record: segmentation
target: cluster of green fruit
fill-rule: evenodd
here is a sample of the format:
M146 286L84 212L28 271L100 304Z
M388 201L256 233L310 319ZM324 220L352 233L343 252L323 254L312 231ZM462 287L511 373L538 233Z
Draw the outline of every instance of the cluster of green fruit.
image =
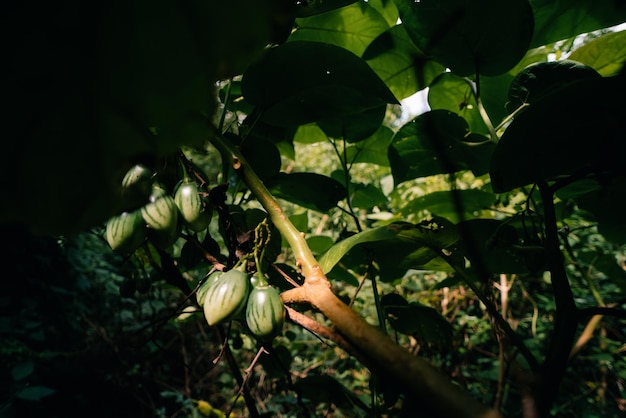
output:
M112 250L125 254L130 254L140 247L147 237L156 246L160 248L169 248L177 239L184 224L191 231L199 232L206 229L211 221L212 209L199 193L198 183L185 173L183 179L176 185L173 197L169 195L163 185L154 179L153 171L142 165L136 165L127 172L122 182L122 192L128 192L149 189L149 198L147 203L138 209L122 213L109 219L106 225L106 239Z
M285 321L286 311L278 290L267 283L262 274L257 272L253 275L246 272L243 264L225 272L216 271L209 276L198 289L196 295L198 303L202 306L207 323L211 326L233 320L240 320L255 337L262 341L269 341L281 332Z

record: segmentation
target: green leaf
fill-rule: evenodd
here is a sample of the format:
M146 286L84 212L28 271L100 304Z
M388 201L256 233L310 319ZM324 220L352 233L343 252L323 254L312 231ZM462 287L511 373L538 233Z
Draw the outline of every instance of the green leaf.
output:
M541 46L588 32L626 22L626 3L613 0L562 0L558 1L548 0L531 0L535 21L535 29L531 43L531 47Z
M333 239L331 237L323 235L315 235L307 238L306 237L306 241L309 247L314 254L320 254L332 247L334 243Z
M431 214L438 216L443 217L452 221L460 221L464 219L480 216L480 212L493 207L496 199L495 194L476 189L468 189L466 190L444 191L433 192L423 196L412 199L399 209L399 214L403 215L420 213L422 211L427 211ZM461 205L462 212L460 215L455 202L454 192Z
M569 85L543 97L516 116L511 125L507 128L492 155L490 169L493 191L499 193L542 180L554 179L559 176L572 174L581 170L619 172L623 166L621 156L623 148L620 139L626 128L626 104L618 93L626 89L626 77L586 79ZM585 102L590 106L580 106Z
M616 75L623 69L626 64L626 31L620 31L606 34L576 49L567 59L576 61L591 67L595 69L601 76L608 77Z
M269 49L260 59L251 65L243 75L242 88L247 101L259 107L262 112L262 119L267 123L278 126L295 126L331 118L353 115L397 101L389 89L362 59L350 52L334 45L307 41L292 41L280 46Z
M373 135L362 141L353 144L349 144L346 149L347 160L351 163L370 163L385 167L389 167L389 161L387 155L387 151L393 136L393 132L390 128L381 125Z
M398 99L403 99L424 88L428 87L432 80L445 70L444 66L430 59L416 47L408 35L403 25L396 25L379 35L368 47L363 54L363 58L385 83Z
M276 145L265 139L257 137L258 138L250 138L242 142L240 146L241 152L252 167L261 180L265 180L279 173L281 166L281 157Z
M397 235L399 228L396 224L392 224L384 226L370 229L354 235L337 243L323 254L318 259L321 268L324 273L328 273L339 261L346 254L354 247L360 244L376 241L384 240L392 238Z
M509 0L505 2L497 0L422 0L417 2L413 0L395 0L399 10L401 19L407 31L419 49L427 54L459 75L465 76L477 73L488 75L502 74L512 68L525 54L532 38L534 25L533 12L527 0Z
M354 412L355 407L368 412L369 408L350 390L331 377L324 375L309 375L296 381L294 387L303 398L319 403L325 403L332 404L342 409L346 409Z
M384 119L386 112L386 104L381 106L355 114L348 115L342 118L333 117L323 120L317 122L318 126L325 132L328 137L337 138L342 138L348 142L359 142L369 137L375 133L381 125Z
M351 197L351 205L356 208L369 209L373 207L385 204L387 201L386 195L377 187L371 184L353 184L354 191Z
M311 144L321 142L325 142L329 139L327 134L321 129L317 123L309 123L298 127L294 136L293 141L304 144Z
M307 0L296 3L296 17L305 17L327 12L336 9L349 5L360 0Z
M369 44L381 33L389 28L387 21L378 11L367 3L359 2L348 6L332 10L326 13L304 18L296 19L296 30L289 36L289 41L310 41L321 42L336 45L352 52L359 57Z
M437 250L447 248L456 242L459 238L456 228L452 223L442 218L435 217L431 220L424 221L418 224L400 223L395 223L361 232L339 242L319 257L320 266L325 273L331 270L349 251L358 246L364 246L371 251L380 267L382 280L392 280L400 277L409 268L420 269L451 270L445 262L433 262L438 256Z
M266 185L269 190L275 197L283 199L307 208L322 212L326 212L335 207L339 201L346 198L347 194L345 187L335 180L319 174L313 173L280 173L267 180Z
M473 267L481 266L491 273L529 273L523 254L513 250L512 246L520 243L519 233L515 227L508 222L492 219L471 219L458 224L459 230L463 232L462 240L458 243L459 249L469 260Z
M457 114L462 117L468 124L470 132L489 135L489 131L484 122L481 116L472 90L474 88L470 80L460 77L452 73L443 73L434 80L429 87L428 94L428 104L432 110L444 109Z
M45 386L37 385L27 387L20 390L15 394L16 398L28 401L39 401L46 397L53 395L57 391L53 389Z
M438 312L433 308L416 303L409 303L401 296L397 294L387 294L380 299L386 316L393 329L401 333L414 336L420 344L441 349L451 348L452 343L453 329L451 324Z
M600 182L595 185L588 183L589 192L574 198L581 209L591 212L598 223L598 231L608 240L616 244L622 244L626 243L626 220L623 209L626 205L626 177L622 174L618 174L611 178Z
M585 79L594 78L599 78L600 76L593 68L571 60L561 60L563 61L542 62L531 64L518 73L511 82L508 93L508 101L506 105L507 110L511 113L524 104L528 104L533 102L540 98L568 85Z
M482 136L468 136L469 130L466 121L461 117L451 112L444 110L433 110L419 116L402 127L394 137L388 151L388 155L395 184L411 179L450 172L455 172L463 170L470 170L477 176L487 173L489 160L495 145Z

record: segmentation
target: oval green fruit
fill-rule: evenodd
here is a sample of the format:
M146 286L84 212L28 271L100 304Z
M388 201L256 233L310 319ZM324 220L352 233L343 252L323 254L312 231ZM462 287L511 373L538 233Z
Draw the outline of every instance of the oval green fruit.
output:
M115 251L125 254L130 254L140 247L146 237L147 233L146 224L139 210L131 212L124 212L118 216L114 216L107 221L106 228L106 239L110 247Z
M141 214L148 226L154 230L171 231L176 229L178 218L178 210L173 198L166 193L165 189L158 185L154 185L150 198L150 202L141 208Z
M246 305L249 292L249 275L236 269L232 269L219 276L209 288L204 298L203 305L204 313L207 323L211 326L231 320L242 312Z
M219 278L224 272L217 270L210 274L206 279L200 286L196 292L196 299L198 303L201 307L203 306L205 301L206 295L211 287Z
M250 293L246 308L246 323L251 333L256 337L262 340L268 340L279 334L282 330L285 321L286 311L279 292L276 288L269 286L260 286L254 288Z
M176 190L174 198L177 207L185 224L193 231L198 232L205 230L211 219L211 212L206 209L199 192L197 184L192 180L183 180Z

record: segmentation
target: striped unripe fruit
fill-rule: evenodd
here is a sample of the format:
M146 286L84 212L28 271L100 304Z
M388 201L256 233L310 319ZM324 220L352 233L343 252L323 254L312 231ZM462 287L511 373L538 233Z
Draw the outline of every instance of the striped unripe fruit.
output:
M176 228L178 213L177 207L172 197L167 194L165 190L159 185L154 185L150 198L150 202L141 208L141 214L149 227L156 230L170 231Z
M111 248L115 251L125 254L130 254L140 247L146 237L147 233L146 225L139 210L131 212L125 212L118 216L115 216L109 219L106 225L106 239Z
M196 299L201 308L204 304L205 299L208 291L211 287L223 273L219 270L210 274L206 279L200 286L196 292Z
M178 210L173 198L167 194L164 188L158 184L154 184L150 198L150 202L141 208L141 214L149 228L148 235L153 244L161 248L166 248L170 246L175 242L179 235L178 224Z
M194 180L184 179L176 191L174 199L185 225L196 233L206 229L211 219L211 213L204 205L199 193L198 187Z
M204 298L203 305L204 313L207 323L211 326L231 320L241 313L246 306L250 286L249 279L249 275L236 269L232 269L220 275L209 288Z
M286 311L279 292L276 288L267 285L256 287L250 292L246 308L246 323L251 333L260 340L270 340L281 332L285 321Z

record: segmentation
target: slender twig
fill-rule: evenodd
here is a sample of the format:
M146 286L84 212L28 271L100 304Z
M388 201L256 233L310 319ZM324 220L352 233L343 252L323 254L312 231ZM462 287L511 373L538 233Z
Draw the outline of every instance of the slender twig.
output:
M550 274L556 309L553 331L545 360L542 369L540 383L537 388L536 399L539 416L547 416L556 398L560 384L565 374L571 349L573 345L578 322L578 313L568 279L565 270L563 256L560 247L554 202L553 190L543 181L538 183L544 210L545 228L545 242L547 262Z

